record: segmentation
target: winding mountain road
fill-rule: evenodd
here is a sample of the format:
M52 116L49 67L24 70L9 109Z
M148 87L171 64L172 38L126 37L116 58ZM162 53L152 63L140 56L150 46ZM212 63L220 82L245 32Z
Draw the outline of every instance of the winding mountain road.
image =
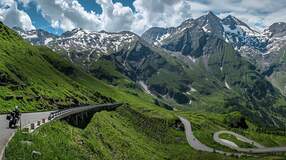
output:
M178 116L182 123L183 123L185 130L186 137L188 142L190 146L196 150L208 152L218 153L223 154L229 156L234 155L239 157L246 154L240 153L236 153L226 152L209 147L200 142L194 135L192 131L191 123L186 119L182 117Z
M53 113L58 111L59 112L58 116L53 119L60 119L68 116L74 114L90 110L101 108L102 110L106 110L109 106L109 109L115 107L119 106L121 104L115 103L111 104L102 104L89 106L70 108L61 111L57 110L45 112L27 113L23 113L21 116L21 126L25 126L35 122L40 121L43 119L48 119L52 112ZM0 115L0 160L2 160L6 144L7 144L13 135L16 131L16 129L10 129L8 126L8 122L6 119L6 114L4 115Z
M197 150L209 152L213 152L214 150L214 149L207 146L201 143L194 135L192 131L191 125L189 121L187 119L180 117L179 117L185 128L185 131L187 140L191 147L192 147Z
M251 153L271 153L282 152L286 152L286 146L280 147L265 147L262 145L254 141L236 133L229 131L218 131L220 132L216 132L213 137L216 142L220 144L228 147L235 150L240 152ZM237 140L254 145L257 148L244 148L236 147L230 144L225 142L224 139L220 138L219 135L221 134L229 134L234 136L238 139Z
M222 145L226 146L239 152L240 153L236 153L226 152L209 147L201 143L194 135L192 131L191 124L188 120L182 117L178 116L182 123L183 123L187 140L190 146L196 150L198 150L208 152L213 152L223 154L228 156L233 155L239 156L251 154L271 153L284 152L286 152L286 146L278 147L265 147L262 145L254 141L236 133L229 131L219 131L215 133L213 137L216 142ZM220 138L219 135L224 133L225 134L230 134L234 136L239 140L243 142L252 144L253 145L258 148L243 148L237 147L231 144L226 142L225 140Z

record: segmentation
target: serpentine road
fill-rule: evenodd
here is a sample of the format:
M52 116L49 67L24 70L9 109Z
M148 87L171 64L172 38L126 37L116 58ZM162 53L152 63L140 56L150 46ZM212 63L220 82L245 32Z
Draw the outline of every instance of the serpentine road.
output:
M216 132L213 137L216 142L220 144L228 147L240 152L253 153L271 153L282 152L286 152L286 146L282 147L265 147L262 145L241 135L238 134L230 131L218 131L220 132ZM225 142L224 139L220 138L219 135L221 134L229 134L234 136L239 140L243 142L251 144L255 146L257 148L243 148L237 147Z
M234 155L239 157L246 154L240 153L236 153L226 152L209 147L201 143L194 135L192 131L191 124L188 120L182 117L178 116L182 123L183 123L185 130L186 137L188 142L190 146L196 150L198 150L208 152L213 152L223 154L229 156Z
M250 156L247 154L271 153L282 152L286 152L286 147L265 147L262 145L256 142L236 133L229 131L220 131L215 133L213 137L216 142L222 145L226 146L239 152L240 153L234 153L221 151L207 146L201 143L194 135L192 131L191 124L188 120L182 117L178 116L182 123L183 123L187 140L190 146L196 150L204 151L209 152L213 152L222 154L230 156L230 155L234 155L239 156L245 155ZM225 140L220 138L219 135L223 133L230 134L234 136L239 140L253 145L258 148L240 148L226 142Z
M104 108L101 110L105 110L106 107L116 107L120 105L121 104L115 103L111 104L103 104L90 106L78 107L70 108L63 110L59 111L59 110L45 112L27 113L23 113L21 116L21 125L23 126L28 125L35 122L40 121L43 119L48 119L51 113L57 112L61 113L54 119L58 119L66 117L70 115L86 111L98 108ZM0 115L0 160L2 160L6 144L7 144L13 135L16 131L16 129L9 129L8 125L8 121L6 119L6 115Z

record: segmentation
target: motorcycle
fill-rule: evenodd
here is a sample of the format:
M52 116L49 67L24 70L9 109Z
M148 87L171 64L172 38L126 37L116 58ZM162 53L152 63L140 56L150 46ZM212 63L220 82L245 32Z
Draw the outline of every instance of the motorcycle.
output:
M20 119L20 115L18 115L14 112L12 112L8 115L7 116L6 118L9 122L9 128L16 128L17 127L17 123L18 123Z

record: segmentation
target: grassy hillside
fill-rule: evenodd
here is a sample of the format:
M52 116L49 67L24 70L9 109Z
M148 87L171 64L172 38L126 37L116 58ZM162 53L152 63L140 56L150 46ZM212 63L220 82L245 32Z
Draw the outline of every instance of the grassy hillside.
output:
M169 121L163 118L158 118L150 117L136 111L129 106L123 106L112 112L101 112L95 114L90 124L83 130L72 127L63 121L57 121L42 127L39 130L32 134L23 134L19 131L10 143L7 149L7 158L12 160L22 156L25 159L31 159L33 150L42 153L37 159L48 159L52 157L55 159L118 159L154 159L158 160L165 159L219 159L237 159L233 157L226 157L222 155L211 153L199 152L192 149L186 142L184 131L176 128L176 123Z
M205 66L206 72L215 76L219 80L225 83L224 85L230 92L230 96L226 96L222 97L224 102L223 105L214 107L213 109L221 110L225 113L236 111L240 112L247 117L253 122L260 125L265 125L265 124L278 127L283 125L284 120L282 120L286 113L285 106L286 102L285 99L277 89L262 75L257 71L256 67L235 52L231 46L226 44L222 44L218 46L217 52L208 56L207 60L200 60Z
M19 105L22 111L34 111L52 109L58 107L66 107L74 105L92 104L110 102L113 100L103 96L99 93L84 86L73 80L71 76L76 76L77 74L81 74L79 70L69 66L65 66L65 63L61 63L61 68L55 68L56 64L52 64L47 61L43 55L44 55L50 52L48 48L40 48L32 46L25 41L14 32L2 24L0 24L0 57L1 55L0 64L0 104L1 102L0 112L7 112L16 105Z
M248 94L241 95L241 83L246 81L240 80L238 85L232 78L237 78L249 72L254 79L251 83L250 89L256 89L254 84L260 77L253 72L248 64L243 60L233 63L236 57L233 51L231 57L223 59L227 69L221 74L216 59L229 52L220 52L209 58L210 63L206 63L202 57L197 64L188 66L189 62L182 60L180 56L167 54L160 49L144 47L142 52L137 50L139 46L134 46L131 52L123 52L119 55L114 54L104 57L94 64L92 72L88 73L61 56L44 47L31 46L12 31L1 24L0 29L0 104L1 102L0 112L6 112L12 109L15 105L20 105L21 111L32 111L47 110L87 104L103 103L117 101L127 104L111 112L104 112L96 113L88 126L84 129L75 128L63 121L56 121L42 127L32 134L17 132L7 148L7 159L51 159L51 156L55 159L236 159L232 157L226 157L222 155L195 151L187 143L184 132L180 126L176 114L182 115L190 120L194 126L196 136L204 143L210 146L228 151L230 150L213 142L212 133L221 129L230 129L224 114L212 114L208 112L228 113L234 111L239 111L250 117L247 121L252 121L254 116L248 114L261 108L254 106L247 106L245 101ZM267 134L256 132L258 128L255 124L248 122L249 129L239 131L262 143L270 146L285 144L285 137ZM142 80L148 83L150 89L158 93L156 98L143 92L135 81ZM165 102L179 109L191 109L202 113L182 111L175 112L165 109ZM280 117L277 110L285 102L278 97L279 103L272 114L276 114ZM235 86L232 90L224 86L224 79L229 80L230 85ZM261 94L259 89L256 95L268 98L270 93ZM130 61L123 67L121 56ZM237 76L233 77L221 76L225 74ZM269 99L274 103L277 99ZM254 159L250 157L242 157L246 159ZM96 77L106 81L99 81ZM262 89L265 82L262 80ZM194 102L188 105L189 100ZM191 91L190 85L195 90ZM140 63L143 59L145 63ZM241 65L245 67L237 67Z
M51 156L55 159L113 159L117 160L126 159L153 159L157 160L168 159L176 159L180 160L191 159L212 159L216 160L225 159L231 160L236 158L213 153L201 152L192 149L187 143L184 132L176 120L172 121L163 117L157 117L146 115L142 112L136 111L134 106L125 105L118 108L114 111L108 112L104 111L95 114L93 118L86 128L82 129L73 127L64 121L56 121L41 127L39 130L31 134L26 134L18 132L9 144L6 153L7 159L12 160L16 159L20 157L24 159L33 159L33 155L38 159L50 159ZM227 151L233 151L212 141L212 133L224 129L231 129L226 126L224 122L225 115L213 114L192 113L188 112L177 112L177 114L186 117L191 121L196 137L205 144L214 148ZM251 138L267 146L273 146L269 143L275 142L279 145L283 144L286 139L282 136L278 136L267 134L262 134L255 132L252 128L241 132L246 136ZM257 158L262 159L285 158L284 155L271 156L261 155L258 157L241 157L240 159L252 160ZM41 155L33 154L33 151L39 152Z
M285 99L275 87L257 71L256 67L238 54L235 51L231 46L219 39L216 39L216 45L211 42L206 42L207 46L212 46L212 51L207 55L202 55L197 57L192 61L187 57L178 53L168 52L158 48L153 47L140 40L132 47L128 50L122 50L117 53L115 53L101 57L98 61L94 62L90 71L92 75L114 86L134 91L143 90L138 82L144 82L150 91L161 101L166 103L170 106L186 110L222 113L227 113L237 111L241 113L250 120L255 123L262 126L270 126L281 127L286 113L286 103Z

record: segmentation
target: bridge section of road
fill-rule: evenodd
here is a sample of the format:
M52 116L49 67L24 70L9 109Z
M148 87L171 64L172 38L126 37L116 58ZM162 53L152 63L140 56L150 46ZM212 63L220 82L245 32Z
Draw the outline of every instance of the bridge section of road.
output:
M122 104L115 103L111 103L113 104L103 104L87 106L70 108L62 110L57 110L45 112L25 113L24 112L21 116L21 127L23 128L27 128L31 132L35 129L42 124L55 120L61 119L78 114L89 111L94 113L97 112L104 110L112 110L121 105ZM6 115L0 115L0 160L2 160L4 157L5 148L8 143L15 133L17 129L10 129L8 126L9 122L10 121L6 120Z

